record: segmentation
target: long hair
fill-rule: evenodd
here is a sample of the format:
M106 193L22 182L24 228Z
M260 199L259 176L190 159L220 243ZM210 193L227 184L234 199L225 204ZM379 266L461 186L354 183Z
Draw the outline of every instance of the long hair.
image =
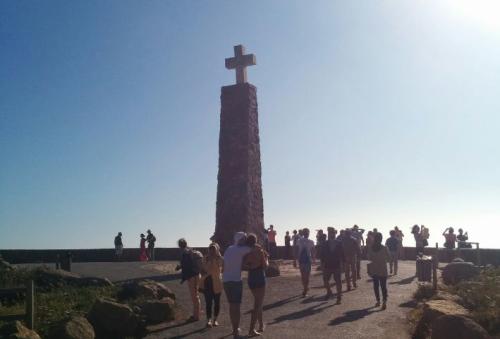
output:
M378 232L374 234L374 242L372 246L372 250L375 252L377 252L381 249L382 245L382 234Z
M217 259L222 257L222 255L220 253L220 246L215 242L213 242L209 245L208 250L207 259ZM211 255L211 251L209 251L213 248L215 252L215 254L213 255Z

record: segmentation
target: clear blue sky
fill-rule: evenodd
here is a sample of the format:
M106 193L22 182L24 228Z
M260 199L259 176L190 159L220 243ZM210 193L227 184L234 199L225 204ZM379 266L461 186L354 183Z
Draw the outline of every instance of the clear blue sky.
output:
M288 1L0 1L0 248L80 248L111 247L114 235L122 230L126 247L138 246L138 235L150 227L158 237L158 246L174 246L178 237L186 237L192 245L206 245L214 227L220 103L220 87L234 82L234 73L224 69L224 58L233 55L232 45L241 43L257 56L257 66L249 68L249 80L258 87L261 139L265 224L275 223L280 239L287 228L361 225L386 230L398 224L409 236L409 227L416 223L431 227L431 242L444 242L439 234L447 226L463 227L485 247L498 247L500 212L500 4L494 1Z

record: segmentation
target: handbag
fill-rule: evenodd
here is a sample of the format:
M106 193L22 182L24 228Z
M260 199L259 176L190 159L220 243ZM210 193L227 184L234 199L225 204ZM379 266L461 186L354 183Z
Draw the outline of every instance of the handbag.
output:
M374 274L373 269L373 262L369 262L367 265L367 272L368 276L373 277Z

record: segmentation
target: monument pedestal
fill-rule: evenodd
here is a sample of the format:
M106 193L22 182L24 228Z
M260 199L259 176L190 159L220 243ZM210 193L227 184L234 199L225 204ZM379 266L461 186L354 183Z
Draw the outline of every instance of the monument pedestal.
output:
M219 151L219 163L216 210L216 226L213 238L223 249L232 244L234 234L239 231L256 234L261 243L264 238L263 202L262 194L260 148L256 87L247 83L239 83L234 85L221 87L221 105Z

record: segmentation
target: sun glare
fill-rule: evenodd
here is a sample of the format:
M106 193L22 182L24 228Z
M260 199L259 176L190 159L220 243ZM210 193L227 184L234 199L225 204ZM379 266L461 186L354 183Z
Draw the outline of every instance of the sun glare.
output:
M478 26L483 29L500 33L500 0L450 0L447 7L453 14L468 21L473 24Z

